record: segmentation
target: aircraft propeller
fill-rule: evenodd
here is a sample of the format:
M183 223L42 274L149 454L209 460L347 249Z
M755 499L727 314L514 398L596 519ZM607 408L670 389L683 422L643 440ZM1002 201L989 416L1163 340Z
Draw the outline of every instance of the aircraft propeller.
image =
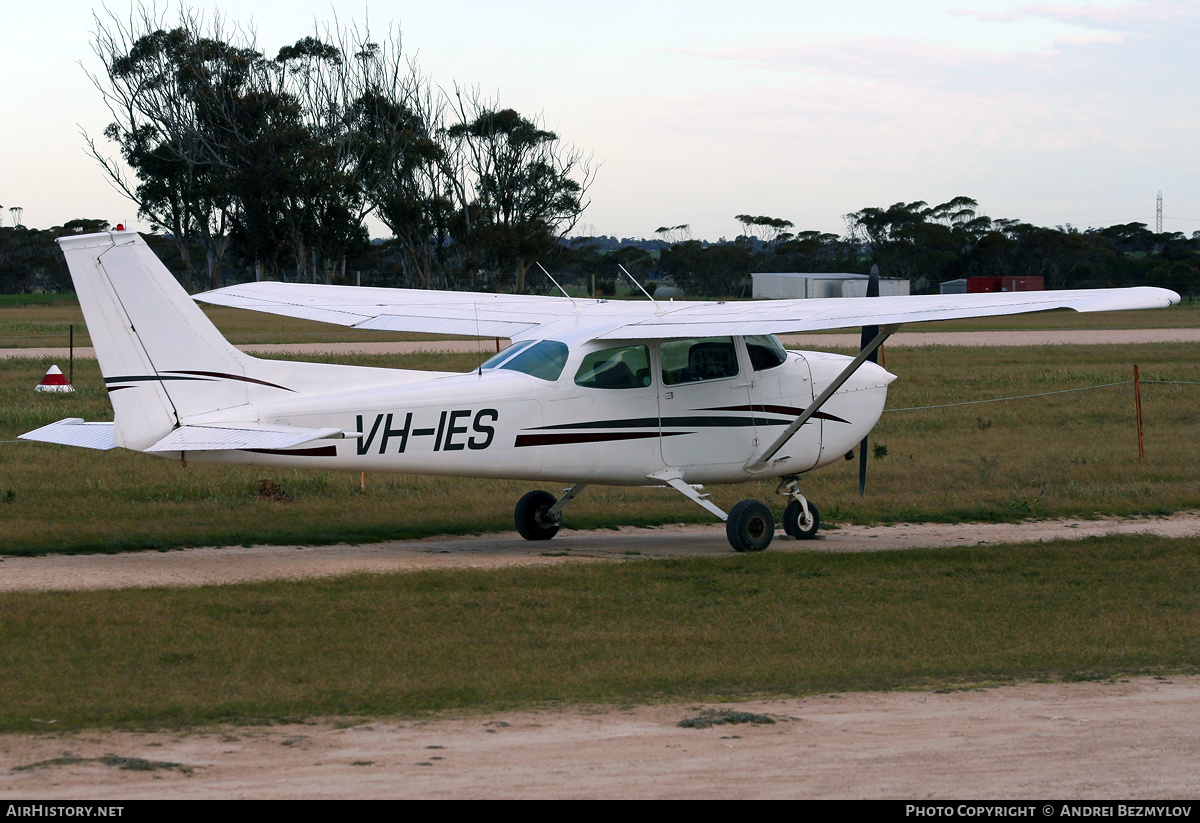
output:
M867 463L868 436L864 436L860 444L859 455L859 474L858 485L860 496L865 494ZM866 298L879 297L878 265L873 265L870 272L866 293ZM862 326L860 342L860 352L866 348L879 332L879 326ZM878 349L869 355L868 360L873 363L878 362Z

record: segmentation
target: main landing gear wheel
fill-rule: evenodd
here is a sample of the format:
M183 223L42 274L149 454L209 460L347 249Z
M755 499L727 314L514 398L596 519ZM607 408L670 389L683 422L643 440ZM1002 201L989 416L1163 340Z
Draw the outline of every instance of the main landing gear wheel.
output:
M745 500L732 507L726 523L728 540L736 552L756 552L765 550L769 545L774 535L775 525L774 517L769 507L757 500Z
M801 503L793 499L786 507L783 519L783 528L787 534L797 539L814 539L819 529L820 522L818 508L810 501L806 502L811 521L807 524L801 523L802 513Z
M557 534L561 524L561 514L549 518L546 512L557 503L555 496L543 490L536 490L528 493L521 498L515 507L515 525L521 536L528 540L549 540Z

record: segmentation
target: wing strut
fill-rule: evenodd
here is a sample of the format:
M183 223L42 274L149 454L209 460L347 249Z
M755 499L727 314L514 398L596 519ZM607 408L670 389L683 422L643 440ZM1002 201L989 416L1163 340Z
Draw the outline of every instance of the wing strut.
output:
M702 494L695 488L682 480L682 472L678 469L669 469L651 474L647 478L661 482L671 487L702 507L714 514L723 522L727 522L729 515L709 500L709 494Z
M836 392L854 373L861 365L869 359L884 341L903 325L898 323L883 326L873 339L865 346L848 366L830 383L820 395L765 451L762 455L746 468L751 471L763 468L787 442Z

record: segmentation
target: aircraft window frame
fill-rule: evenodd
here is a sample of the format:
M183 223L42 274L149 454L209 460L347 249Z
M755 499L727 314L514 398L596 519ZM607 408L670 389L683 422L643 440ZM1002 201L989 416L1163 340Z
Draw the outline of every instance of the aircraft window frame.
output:
M752 372L760 372L777 368L787 362L788 357L786 349L774 333L765 335L750 335L743 337ZM760 358L764 355L774 355L774 358L762 359L762 365L756 360L755 349L763 353L757 356ZM775 359L778 361L770 364L770 359Z
M733 378L740 374L741 365L734 337L729 336L683 338L663 340L659 345L660 373L664 386L683 385ZM728 347L728 355L718 359L724 359L727 369L722 371L716 361L705 356L697 357L700 345L710 347L711 351L716 352L718 347ZM676 359L673 352L667 349L687 345L687 358L685 363L675 368L669 368L668 361ZM709 359L708 364L699 364L699 359ZM726 370L732 365L732 371Z
M653 373L649 346L641 344L596 350L586 354L576 372L573 382L581 387L604 390L625 390L651 387Z
M542 340L526 348L501 364L498 368L515 371L549 382L557 381L565 368L570 352L568 346L560 341Z

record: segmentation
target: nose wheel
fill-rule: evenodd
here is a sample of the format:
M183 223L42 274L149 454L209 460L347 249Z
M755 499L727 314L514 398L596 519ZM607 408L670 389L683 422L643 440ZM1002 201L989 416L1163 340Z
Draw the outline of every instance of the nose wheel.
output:
M785 533L797 539L814 539L818 531L820 522L817 507L810 502L806 501L807 508L796 500L791 500L784 511L783 526Z
M819 513L816 506L805 498L800 492L796 478L784 478L776 492L790 498L784 513L783 526L785 533L794 538L803 540L816 538L820 523Z

